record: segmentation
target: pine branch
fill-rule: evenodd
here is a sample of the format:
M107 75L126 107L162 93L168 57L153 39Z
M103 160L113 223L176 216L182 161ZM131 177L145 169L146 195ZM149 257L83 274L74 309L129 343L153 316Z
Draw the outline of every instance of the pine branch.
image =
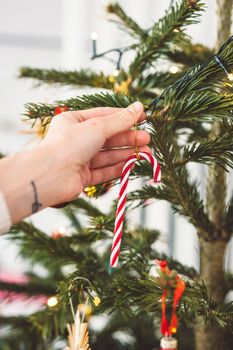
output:
M217 63L215 59L215 54L204 61L190 69L183 77L174 84L166 89L160 98L163 98L166 106L170 104L171 100L174 101L178 99L187 95L190 96L191 92L198 93L198 92L207 90L210 94L216 87L220 88L223 93L228 91L229 87L229 81L225 71L222 68L219 63ZM220 49L217 54L219 58L223 63L229 72L233 69L233 36L228 39Z
M163 93L163 105L168 109L167 114L172 118L183 121L195 118L198 120L212 120L212 118L224 118L232 115L232 94L219 94L209 89L212 87L220 86L226 79L226 75L215 61L212 56L205 64L194 66L182 79L178 81ZM124 107L128 106L135 99L119 94L100 93L100 94L82 96L64 101L56 101L53 105L39 104L26 104L27 111L25 115L29 118L35 120L40 119L42 123L48 123L48 116L53 117L56 106L67 107L71 110L75 110L101 106ZM227 64L229 69L233 68L233 60L232 56L233 44L233 38L230 38L219 51L219 55ZM199 86L203 91L198 91Z
M198 276L198 272L192 267L187 266L182 264L177 260L170 256L164 253L154 252L152 252L152 254L151 258L154 260L166 260L168 263L170 269L173 270L174 270L179 274L183 275L187 278L193 279L197 277Z
M207 215L204 210L204 203L200 198L196 183L189 183L187 180L187 174L185 170L180 171L180 168L176 173L175 181L171 181L170 174L169 179L163 177L163 185L159 187L149 186L145 186L141 189L129 194L129 200L133 201L140 200L140 204L144 204L147 199L153 199L164 200L170 202L174 211L187 218L190 223L193 224L199 234L208 240L213 239L217 234L216 229L213 225L209 220Z
M221 327L228 327L232 332L233 318L233 303L216 303L209 294L204 282L195 282L187 292L187 294L184 299L184 307L180 309L180 315L186 319L190 317L201 315L204 319L206 324L211 325L213 321L216 324Z
M82 229L83 228L82 225L75 214L75 213L71 208L70 206L69 206L65 208L64 207L63 212L68 219L70 220L71 224L77 232L80 232Z
M174 118L178 121L193 120L204 122L211 122L216 119L231 118L233 117L233 113L232 109L233 103L233 94L220 94L215 92L209 91L196 91L185 94L182 97L179 92L175 99L172 91L170 96L166 96L166 105L169 106L168 115L170 118Z
M185 167L177 167L176 164L180 159L180 148L174 144L173 139L174 135L172 129L166 128L166 123L162 124L160 123L159 119L150 119L152 135L151 144L156 151L156 156L162 167L162 172L163 176L162 181L162 185L154 187L152 186L145 186L142 190L136 191L128 197L132 200L140 199L144 203L146 199L154 198L170 202L174 211L186 217L194 226L197 229L198 233L209 239L209 237L213 238L217 234L216 229L209 219L204 210L204 204L199 194L197 183L189 181L189 173Z
M152 249L152 244L160 237L160 232L156 230L146 229L140 227L136 227L134 231L126 231L123 237L122 245L121 250L122 268L128 271L133 270L137 270L143 276L147 275L154 263L148 264L148 261L165 260L167 261L170 268L176 270L180 274L182 274L189 278L193 278L197 276L197 271L193 268L183 265L174 259L170 256L164 253L160 253Z
M133 36L138 37L143 40L145 40L147 37L148 36L146 31L141 28L132 18L128 16L121 6L116 2L117 3L112 3L108 5L107 6L107 11L109 14L113 14L119 18L120 20L120 24L123 24L126 29L128 29L129 33Z
M38 295L54 295L56 292L56 288L54 288L54 281L51 281L51 279L39 279L38 278L37 283L28 281L30 282L24 284L20 284L10 283L4 282L0 280L0 290L2 290L6 291L10 293L14 293L27 295L28 297Z
M71 208L78 210L80 210L80 209L84 211L87 216L92 217L104 216L104 213L98 208L89 200L85 200L84 198L78 198L71 202Z
M191 146L186 146L183 148L183 152L182 159L176 164L179 166L189 162L194 162L206 164L212 164L214 163L227 170L227 167L233 168L233 137L232 133L229 133L214 139L205 139L198 143L194 142Z
M192 44L190 40L186 39L179 43L175 49L167 53L166 55L168 59L175 63L182 64L188 67L191 67L207 59L214 54L214 53L213 49L209 49L209 48L201 44Z
M145 89L150 91L152 89L163 89L172 84L183 75L183 73L178 73L174 74L167 72L154 72L156 73L152 73L145 75L140 75L138 81L137 80L137 85L141 90Z
M153 26L149 35L147 39L143 41L141 45L137 48L137 55L134 61L130 66L130 71L131 75L134 79L161 55L165 55L172 50L175 44L179 43L184 37L183 28L191 24L198 22L198 18L200 14L203 10L203 3L199 0L196 1L195 6L190 6L189 1L183 0L178 4L177 4L171 8L169 12ZM178 32L173 30L178 29Z
M182 121L174 122L172 126L173 130L175 131L177 135L184 135L187 137L187 141L188 143L193 142L200 142L204 139L208 138L209 134L209 130L201 123L190 120L191 121Z
M51 308L48 307L29 316L28 320L37 332L41 335L42 339L50 340L51 341L60 335L63 335L65 331L67 323L70 318L70 314L65 310L58 303L58 306Z
M37 330L28 319L27 317L21 316L5 316L1 315L0 321L1 331L1 341L0 339L1 350L19 349L36 350L43 350L45 349L50 350L54 350L50 345L48 341L42 338L41 334Z
M92 275L92 265L98 267L100 264L98 252L93 251L92 246L93 243L109 238L113 231L114 225L115 213L112 209L107 215L103 214L98 216L95 215L89 219L89 225L81 230L72 234L63 236L58 239L56 239L47 235L29 223L23 222L12 227L10 238L16 241L19 245L21 255L29 260L33 263L40 261L40 264L50 269L54 272L54 268L58 266L74 264L82 266L81 271L88 269L90 275ZM90 211L91 205L84 205L85 201L81 201L83 206L89 209ZM110 240L106 246L106 250L109 246ZM76 209L74 205L73 210Z
M102 291L98 291L101 298L101 303L98 309L99 313L107 310L112 311L116 310L118 315L117 320L124 316L128 323L130 319L137 317L144 312L147 314L151 312L155 315L160 315L161 311L161 296L162 292L158 278L150 277L145 278L136 277L131 274L126 274L124 269L112 274L111 283L106 285L102 285ZM178 313L180 317L184 318L188 323L201 314L207 323L215 322L222 327L228 327L232 330L233 312L233 303L223 304L218 304L209 296L204 284L186 280L187 288L178 309ZM54 339L57 334L64 334L65 326L67 322L67 312L64 313L63 308L60 303L57 308L47 308L30 316L28 318L9 320L9 324L17 323L22 325L25 321L28 322L28 326L46 339ZM77 291L84 288L88 293L88 289L85 288L85 281L81 282L76 280L73 285L76 289L73 296L78 295ZM6 324L7 320L1 320L1 323ZM77 277L74 273L73 278Z
M156 230L147 229L140 227L138 227L133 230L127 230L127 225L124 229L124 235L122 240L121 249L121 268L127 271L137 271L141 275L145 276L149 274L150 266L148 263L151 259L153 251L151 246L159 237L160 233Z
M71 237L65 236L58 239L54 239L41 231L31 224L23 222L12 227L11 231L11 239L15 241L19 244L20 250L20 254L24 257L31 260L32 264L33 263L39 262L45 266L57 266L57 264L66 264L77 263L83 260L84 256L85 256L84 245L88 247L90 243L94 241L96 237L92 235L86 233L80 234L75 235ZM80 243L82 243L84 247L79 248Z
M93 330L93 334L92 343L93 349L110 350L118 350L122 349L122 344L119 338L117 342L114 336L118 331L123 331L126 336L130 336L130 340L133 336L135 346L135 350L148 349L159 349L159 340L156 335L154 331L154 316L145 312L142 312L135 317L135 315L129 318L122 318L120 313L116 311L117 312L112 313L110 318L106 326L101 333ZM131 348L131 344L124 345L125 349L127 345L127 349Z
M105 309L116 310L126 316L130 316L133 312L134 316L138 309L157 314L160 314L161 302L161 296L162 292L157 278L150 277L146 279L142 279L128 275L128 276L118 273L113 276L112 286L103 290L101 308ZM233 303L223 304L218 304L210 297L204 284L195 282L188 280L186 283L187 287L179 307L178 312L186 321L193 321L194 318L200 315L204 318L206 323L211 323L212 321L223 327L228 327L232 330L233 312ZM116 286L121 286L119 290ZM118 296L120 292L121 297Z
M79 110L97 107L126 107L135 101L137 99L121 94L111 93L102 93L90 95L83 95L83 96L61 101L57 101L53 104L40 104L30 103L26 104L26 111L25 116L29 119L36 120L41 119L42 124L46 122L48 117L52 118L55 112L55 108L58 106L62 107L66 107L70 110Z
M42 83L55 84L55 83L63 85L80 86L87 86L99 88L112 89L114 84L110 82L109 77L102 72L98 74L94 72L89 69L83 69L79 71L61 71L53 69L40 69L28 67L21 67L19 77L22 78L32 78Z

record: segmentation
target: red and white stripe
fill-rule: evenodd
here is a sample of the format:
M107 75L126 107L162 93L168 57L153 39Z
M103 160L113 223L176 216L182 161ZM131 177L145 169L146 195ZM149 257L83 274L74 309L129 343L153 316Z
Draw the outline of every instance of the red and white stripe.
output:
M117 267L120 250L121 241L123 230L123 223L125 212L127 192L127 187L129 179L130 171L134 164L138 160L146 160L150 163L153 170L153 178L156 183L161 181L161 174L160 165L154 156L149 153L145 152L139 152L138 154L134 154L127 159L122 170L121 181L119 196L114 229L114 234L112 247L110 261L110 267Z

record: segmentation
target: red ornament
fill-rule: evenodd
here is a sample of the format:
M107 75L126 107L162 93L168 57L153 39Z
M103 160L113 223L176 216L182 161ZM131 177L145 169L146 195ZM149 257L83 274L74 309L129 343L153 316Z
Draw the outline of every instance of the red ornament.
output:
M53 232L51 236L54 240L57 240L65 236L63 235L65 234L63 234L59 232Z
M68 107L66 106L57 106L56 108L55 106L54 114L55 116L59 114L68 110Z
M166 315L166 300L167 292L166 288L163 292L161 300L162 304L162 312L161 329L161 334L165 334L168 333L169 326L168 321Z
M164 272L166 267L168 266L168 264L166 260L161 260L163 261L158 261L158 265L159 264L162 271Z
M178 321L176 311L179 302L184 292L186 286L184 281L176 274L174 276L174 271L170 270L168 266L167 261L157 261L160 267L161 271L161 278L165 280L165 283L161 299L162 305L161 334L167 337L171 337L171 335L176 333L178 325ZM169 286L171 288L175 288L174 292L173 305L170 323L168 322L166 312L166 302L168 290Z
M60 227L52 232L51 237L55 240L57 240L65 236L66 232L66 228L63 226Z

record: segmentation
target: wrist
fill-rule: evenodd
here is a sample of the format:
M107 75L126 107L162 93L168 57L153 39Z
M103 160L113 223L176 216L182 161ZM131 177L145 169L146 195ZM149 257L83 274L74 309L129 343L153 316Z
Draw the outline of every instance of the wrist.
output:
M32 150L25 151L16 155L3 159L0 163L0 188L2 191L8 207L12 223L16 223L25 217L31 214L37 209L42 209L66 200L65 195L62 190L66 184L65 180L67 176L67 170L69 167L63 162L59 160L59 153L54 145L46 144L41 143L39 146Z

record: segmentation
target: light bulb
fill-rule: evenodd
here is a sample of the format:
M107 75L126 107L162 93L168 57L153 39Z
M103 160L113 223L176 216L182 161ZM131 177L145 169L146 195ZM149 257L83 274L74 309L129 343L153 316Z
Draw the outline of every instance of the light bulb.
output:
M51 297L47 300L47 304L49 307L53 307L57 305L58 304L58 300L57 297L53 297L55 296Z
M113 71L112 75L115 77L117 77L119 75L120 71L117 69Z
M179 70L180 69L176 66L172 66L169 68L169 72L172 74L176 74Z
M99 35L95 32L92 32L91 35L91 39L93 40L97 40L98 36Z
M63 235L66 233L66 227L65 226L61 226L58 228L58 232Z
M173 31L174 32L178 33L179 31L180 33L180 29L178 28L174 28Z
M233 73L228 73L230 74L227 74L229 80L232 81L233 81Z

